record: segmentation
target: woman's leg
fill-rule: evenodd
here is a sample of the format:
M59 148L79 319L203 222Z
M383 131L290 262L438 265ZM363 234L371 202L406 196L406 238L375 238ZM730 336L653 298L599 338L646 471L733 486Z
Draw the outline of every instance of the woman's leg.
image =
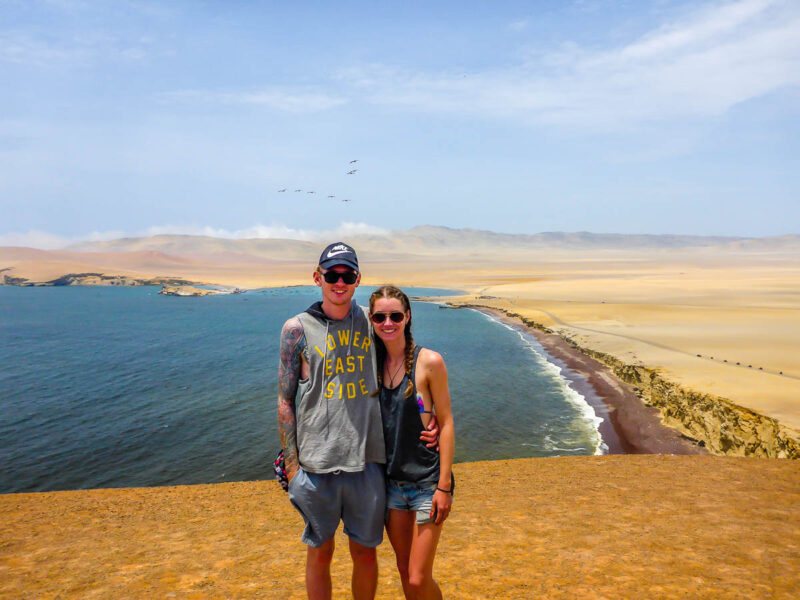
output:
M438 543L442 529L442 525L437 525L432 522L419 525L414 522L412 539L408 565L408 586L416 600L442 600L442 593L432 576L433 566Z
M390 509L389 516L386 526L386 531L396 556L396 563L401 580L405 597L410 600L414 598L409 587L409 562L415 525L416 511Z

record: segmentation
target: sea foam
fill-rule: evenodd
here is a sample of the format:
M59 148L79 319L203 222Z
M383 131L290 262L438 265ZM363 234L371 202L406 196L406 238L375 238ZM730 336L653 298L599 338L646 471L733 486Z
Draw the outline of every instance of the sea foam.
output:
M608 447L602 438L599 428L604 419L598 415L583 395L572 387L581 376L570 369L561 361L550 355L534 336L489 314L475 310L486 318L516 333L530 351L533 359L542 372L560 386L564 394L566 401L576 408L590 436L594 455L602 455L608 451ZM548 434L544 440L546 448L551 451L580 452L585 448L559 448L557 440L552 440Z

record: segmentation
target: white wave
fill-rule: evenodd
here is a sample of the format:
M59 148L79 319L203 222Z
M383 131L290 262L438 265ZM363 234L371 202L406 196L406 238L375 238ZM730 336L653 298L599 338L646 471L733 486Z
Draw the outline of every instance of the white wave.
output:
M486 318L516 333L530 351L535 362L541 369L544 375L550 377L563 391L566 401L576 408L579 414L579 418L586 426L593 444L593 455L602 455L609 450L600 433L599 426L605 420L596 414L594 409L582 394L573 389L572 385L579 376L562 364L556 364L556 359L548 354L535 337L489 314L476 310ZM574 451L574 449L567 449L554 446L547 449L557 451Z

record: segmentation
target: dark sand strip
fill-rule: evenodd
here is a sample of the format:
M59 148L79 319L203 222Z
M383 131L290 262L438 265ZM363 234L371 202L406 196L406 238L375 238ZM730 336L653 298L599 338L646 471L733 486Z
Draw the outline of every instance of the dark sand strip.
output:
M584 378L575 382L576 391L582 394L604 420L600 427L600 433L609 448L608 454L708 454L707 450L663 423L658 409L646 406L630 385L618 379L606 365L580 352L556 334L549 334L523 323L519 318L510 316L502 311L486 307L469 306L533 335L550 355ZM598 398L603 405L597 404Z

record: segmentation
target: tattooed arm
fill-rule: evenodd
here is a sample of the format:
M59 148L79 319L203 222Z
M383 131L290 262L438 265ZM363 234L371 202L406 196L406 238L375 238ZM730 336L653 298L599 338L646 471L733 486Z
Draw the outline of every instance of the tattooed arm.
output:
M302 352L306 343L302 325L297 317L293 317L285 323L281 333L280 360L278 379L278 425L280 438L284 453L285 465L289 481L293 478L299 467L296 433L296 415L295 404L298 382L303 376L307 376L308 367L303 357Z

